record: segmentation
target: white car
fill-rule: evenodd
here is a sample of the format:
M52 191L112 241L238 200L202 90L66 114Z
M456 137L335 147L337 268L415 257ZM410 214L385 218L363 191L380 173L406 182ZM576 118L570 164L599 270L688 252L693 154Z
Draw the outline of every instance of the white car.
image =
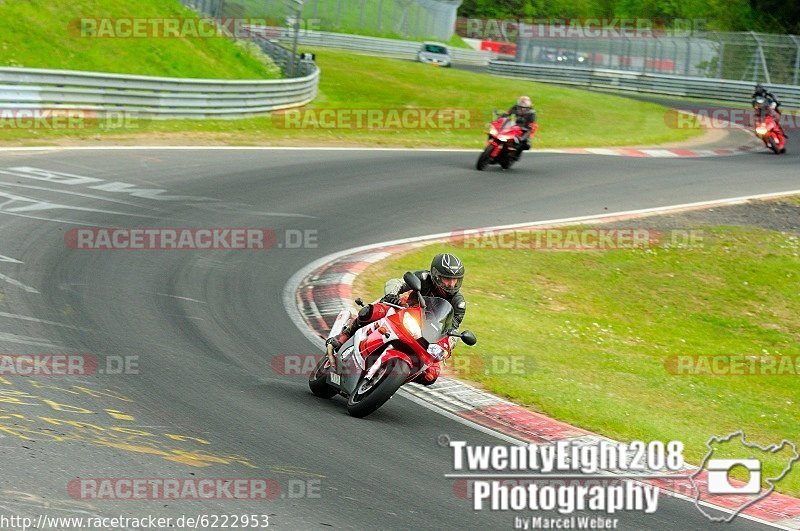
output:
M438 66L451 67L452 59L448 47L444 44L432 42L424 42L418 54L418 60L423 63L433 64Z

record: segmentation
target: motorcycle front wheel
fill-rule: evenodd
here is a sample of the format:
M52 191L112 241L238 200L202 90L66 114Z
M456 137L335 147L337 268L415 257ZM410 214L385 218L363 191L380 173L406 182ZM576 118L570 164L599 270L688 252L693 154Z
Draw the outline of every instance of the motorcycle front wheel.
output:
M326 378L330 371L329 362L327 356L323 356L321 360L317 364L312 372L309 376L309 387L313 394L322 398L331 398L337 394L338 390L326 382Z
M483 152L480 156L476 164L476 169L479 171L483 171L489 163L491 158L491 153L495 147L489 145Z
M374 412L393 396L396 391L402 386L410 375L411 368L404 362L398 359L392 359L382 366L371 379L361 378L353 394L349 397L347 406L348 412L353 417L362 418Z
M776 143L772 137L770 137L768 141L768 146L776 155L779 152Z

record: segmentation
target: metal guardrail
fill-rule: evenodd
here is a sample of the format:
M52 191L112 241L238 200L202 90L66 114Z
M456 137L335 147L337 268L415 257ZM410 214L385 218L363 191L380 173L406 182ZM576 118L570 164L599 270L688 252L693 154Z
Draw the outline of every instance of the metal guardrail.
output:
M312 73L300 78L274 80L222 80L169 78L59 70L13 68L0 68L0 114L3 110L26 109L75 109L96 111L100 113L119 112L161 119L172 118L240 118L305 105L314 99L318 91L319 71L314 67Z
M409 59L416 59L423 42L390 39L316 31L304 31L299 32L299 43L306 46L328 47L367 52L393 57ZM459 48L448 46L454 63L486 65L493 56L488 52ZM251 26L251 30L255 35L260 32L284 42L290 41L293 37L292 29L271 27L270 28Z
M667 95L708 99L745 103L749 103L754 88L753 83L729 80L634 72L615 70L531 64L492 60L489 64L489 72L497 75L526 78L542 82ZM769 85L768 87L781 101L784 107L800 108L800 86L790 85Z

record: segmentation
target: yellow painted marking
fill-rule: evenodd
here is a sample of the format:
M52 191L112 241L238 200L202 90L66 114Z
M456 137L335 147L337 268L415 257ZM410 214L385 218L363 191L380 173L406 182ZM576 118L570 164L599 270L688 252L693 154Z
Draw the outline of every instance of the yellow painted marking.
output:
M2 425L0 423L0 431L4 432L24 440L28 440L32 441L35 440L25 436L13 429Z
M126 414L118 410L112 409L105 409L104 411L114 418L120 420L133 421L136 419L131 415Z
M24 402L17 397L9 396L0 396L0 403L8 403L18 405L37 405L34 403L28 402Z
M166 433L165 436L170 439L182 442L189 440L195 441L201 444L205 444L207 445L211 443L206 440L194 437L175 434Z
M84 393L96 398L102 396L108 396L122 401L129 402L133 402L135 401L119 393L106 389L103 391L98 391L88 388L81 386L72 386L72 389L76 389Z
M41 400L55 410L60 411L65 411L74 413L87 414L92 414L92 411L84 408L69 405L65 404L61 404L47 399L41 399Z
M13 385L9 380L4 377L0 376L0 384L7 385Z
M29 382L31 386L40 389L48 388L49 389L53 389L76 395L80 394L78 392L67 389L50 384L39 382L41 381L31 379Z
M111 427L110 430L130 435L139 436L150 437L154 437L157 435L152 433L144 431L123 427Z
M70 420L63 420L50 417L45 417L39 416L38 418L42 420L51 424L60 426L63 425L67 425L79 428L87 428L99 431L105 431L105 429L97 425L86 422Z
M163 456L168 456L169 454L162 450L150 446L125 443L124 442L110 441L98 438L94 440L99 444L104 446L111 447L133 452L140 453Z
M0 426L0 430L4 431L24 440L32 440L41 439L42 436L48 437L59 442L66 440L64 437L51 433L47 431L43 431L16 426L12 428L4 426ZM32 434L36 439L31 438L24 435L22 433Z

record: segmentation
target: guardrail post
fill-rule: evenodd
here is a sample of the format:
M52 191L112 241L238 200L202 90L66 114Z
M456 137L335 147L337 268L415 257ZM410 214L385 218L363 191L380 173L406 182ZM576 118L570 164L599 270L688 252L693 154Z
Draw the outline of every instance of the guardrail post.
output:
M756 42L757 46L756 58L756 69L759 61L760 62L766 82L771 84L771 80L764 53L761 39L757 35L756 33L751 31L750 33L753 38ZM758 75L754 72L754 77ZM753 80L757 82L757 77Z

